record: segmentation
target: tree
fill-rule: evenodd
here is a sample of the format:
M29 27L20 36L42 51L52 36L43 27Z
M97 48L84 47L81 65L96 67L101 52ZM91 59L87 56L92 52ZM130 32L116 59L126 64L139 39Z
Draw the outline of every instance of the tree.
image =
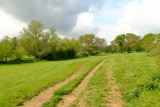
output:
M117 45L117 47L118 47L120 52L123 52L124 48L125 36L125 34L120 34L122 35L118 35L115 39L116 40L114 40Z
M44 40L48 41L46 39L46 35L44 35L44 27L42 23L38 21L33 21L26 27L28 28L24 28L20 33L20 42L22 46L23 46L25 50L28 54L29 55L33 56L37 58L39 57L39 53L43 51L44 47Z
M86 34L82 36L80 36L79 40L82 44L83 47L86 52L87 50L90 54L95 48L95 42L94 44L95 35L93 34Z
M104 38L95 37L95 35L93 34L86 34L82 36L80 36L79 40L83 47L84 51L86 51L90 53L92 53L94 51L104 51L104 48L107 46L106 41Z
M7 36L3 38L0 43L0 61L6 61L6 63L8 59L12 57L13 47L12 43L11 42L9 37Z
M107 43L105 39L103 38L96 37L95 40L95 46L96 50L101 51L103 51L107 45Z
M109 45L109 46L111 50L109 51L112 52L118 52L118 50L119 52L118 47L114 40L110 42L112 43Z
M156 57L156 61L159 66L160 66L160 34L157 34L155 39L154 42L154 47L152 51L153 53Z
M145 35L144 36L141 40L141 44L142 48L143 48L150 51L152 49L153 45L153 41L155 40L155 36L157 35L150 33Z
M132 33L127 33L125 36L125 40L124 44L125 50L129 53L132 51L137 51L135 50L139 51L140 47L141 48L139 44L141 37L136 35Z
M50 37L48 45L47 44L48 48L47 46L48 51L52 53L53 54L57 51L58 45L59 44L61 39L60 39L56 33L56 31L54 27L50 28L50 31L48 33L49 37Z

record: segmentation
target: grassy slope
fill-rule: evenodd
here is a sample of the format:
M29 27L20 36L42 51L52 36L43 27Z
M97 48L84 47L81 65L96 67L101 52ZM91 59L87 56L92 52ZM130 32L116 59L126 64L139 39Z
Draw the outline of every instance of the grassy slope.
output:
M125 100L129 103L124 106L130 107L133 106L133 107L138 106L142 107L143 106L156 106L158 105L160 101L160 97L157 97L160 95L160 91L156 90L159 88L152 89L149 89L151 84L148 83L152 81L150 79L153 74L157 73L157 66L155 63L155 59L152 57L147 54L149 53L134 53L130 54L124 54L117 56L119 57L112 58L111 62L108 63L112 64L112 70L114 73L115 79L116 79L118 84L123 95L124 100ZM160 81L158 84L160 85ZM150 87L152 88L152 86Z
M0 105L5 107L8 106L10 107L22 104L25 101L30 99L41 91L50 86L52 86L57 83L64 80L68 77L74 73L79 72L84 72L89 69L91 69L101 61L101 60L107 58L104 56L94 56L96 57L91 57L75 59L62 61L45 61L33 63L24 64L6 65L0 65Z
M111 87L107 85L106 76L105 72L106 72L109 65L112 69L111 69L114 74L115 75L113 75L116 80L122 94L123 99L127 102L124 106L131 107L140 106L138 107L149 106L147 107L154 106L159 106L160 98L160 88L158 91L158 88L150 89L150 84L148 85L149 81L152 83L149 78L154 74L157 73L157 66L155 63L155 59L152 57L147 54L149 53L132 53L128 54L115 54L107 60L105 64L98 70L89 82L85 91L81 93L79 97L72 106L76 106L80 101L85 102L87 107L102 107L107 101L107 94L108 94L107 90ZM139 85L143 85L144 88L139 90L139 96L137 97L133 97L137 90ZM157 84L160 86L160 80Z

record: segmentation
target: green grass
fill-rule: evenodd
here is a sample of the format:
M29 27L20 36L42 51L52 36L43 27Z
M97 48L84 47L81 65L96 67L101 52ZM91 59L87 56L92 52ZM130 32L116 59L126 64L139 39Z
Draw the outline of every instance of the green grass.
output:
M81 58L69 60L59 61L43 61L32 63L20 64L4 65L0 65L0 106L5 107L12 107L20 105L26 101L30 99L36 95L40 92L44 90L48 87L55 85L55 84L64 80L73 74L79 72L85 72L91 70L95 66L102 60L106 58L106 56L93 56L91 57Z
M71 106L76 107L79 102L84 102L86 106L87 107L105 107L108 99L109 90L111 86L110 87L108 83L107 85L107 69L111 70L112 73L113 71L113 78L116 80L122 94L122 99L127 103L122 106L127 107L156 107L160 106L160 72L158 72L158 66L156 65L154 57L151 56L147 53L132 53L128 54L116 54L110 55L107 61L100 68L94 75L89 82L85 90L85 91L82 92L78 98Z
M112 57L112 59L107 63L112 65L112 70L114 74L114 76L119 86L123 96L123 99L128 103L123 106L132 107L139 106L137 107L149 106L147 107L154 106L160 106L160 97L157 96L160 95L160 74L157 69L158 67L155 62L155 59L147 53L133 53L131 54L120 54L116 56L118 57Z
M66 95L72 92L74 88L78 86L79 83L80 85L80 83L91 70L92 69L88 69L88 71L86 68L85 72L83 72L77 77L76 78L69 82L61 88L55 91L53 94L52 98L47 102L43 104L43 107L55 107L58 103L61 99L62 101L62 96L65 95ZM98 81L94 79L97 79L99 78L100 81L100 79L102 80L105 79L98 76L94 78L93 79L91 84L95 82L96 81ZM102 73L98 75L105 76L103 74L105 71L101 70L103 73ZM103 81L102 81L104 86L104 84L106 83ZM99 87L99 89L101 88L103 87ZM108 56L110 56L109 54Z
M85 91L82 92L78 98L71 106L76 107L79 102L83 102L84 103L86 107L105 107L106 102L106 98L108 93L107 89L108 90L107 80L106 71L106 63L104 63L97 71L93 76L90 81L89 81L85 90Z
M157 68L154 57L151 56L147 53L131 53L129 54L113 54L105 56L96 56L60 61L43 61L32 63L17 64L7 65L0 65L0 106L5 107L13 107L21 104L30 99L48 87L53 86L57 83L64 80L73 74L80 72L80 76L71 81L61 88L55 92L51 100L43 105L48 106L52 105L52 106L62 99L61 96L69 93L78 85L88 72L95 67L98 63L104 59L109 58L100 68L94 75L89 82L84 92L83 91L73 105L74 107L80 101L85 102L87 106L104 107L107 99L108 90L110 86L107 85L106 73L108 66L111 67L111 71L113 72L114 79L116 80L122 94L123 100L127 102L124 106L127 107L141 107L160 106L160 73Z
M80 83L84 78L91 70L92 69L89 69L87 70L79 75L79 76L69 82L61 88L55 91L51 99L47 102L43 104L43 107L55 107L58 103L61 99L62 101L62 96L65 95L66 95L72 92L74 88L78 86L79 83L80 85Z

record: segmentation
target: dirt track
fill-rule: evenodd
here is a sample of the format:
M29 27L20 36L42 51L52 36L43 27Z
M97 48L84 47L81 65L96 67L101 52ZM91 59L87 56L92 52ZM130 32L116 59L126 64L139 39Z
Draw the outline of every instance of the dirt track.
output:
M110 67L106 68L108 69L107 72L108 84L110 88L109 93L107 96L108 99L109 97L109 99L106 105L109 107L122 107L122 106L124 103L122 99L121 98L121 94L119 90L119 88L114 78L113 79L113 74L111 68Z
M70 95L66 95L62 98L64 99L58 103L58 107L66 107L70 106L73 102L73 101L77 99L78 95L84 90L87 85L88 82L94 74L99 68L106 60L104 60L96 66L82 81L81 82L72 92L73 93L68 94Z
M39 94L39 95L34 97L29 101L25 102L21 107L41 107L41 105L51 99L52 96L54 91L58 89L66 84L73 79L78 76L78 74L74 74L76 75L73 75L65 80L65 81L59 83L52 87L47 89Z

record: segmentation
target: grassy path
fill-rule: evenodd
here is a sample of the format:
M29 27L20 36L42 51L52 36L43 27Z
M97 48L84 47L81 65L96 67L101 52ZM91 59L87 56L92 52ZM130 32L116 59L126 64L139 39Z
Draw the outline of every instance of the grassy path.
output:
M99 68L106 60L104 60L100 63L90 72L89 73L82 81L70 94L63 97L62 102L61 100L58 104L58 107L66 107L70 106L73 102L73 101L77 99L78 95L84 90L87 85L88 82L94 74Z
M64 81L59 83L54 86L49 88L42 92L37 96L33 97L30 101L25 102L21 107L41 107L42 104L46 102L50 99L51 99L52 95L53 92L66 84L70 81L77 77L78 75L79 74L75 74L71 76Z
M73 103L73 104L70 105L70 107L121 107L124 103L122 99L121 98L121 92L119 90L118 86L112 73L113 73L111 68L111 64L109 64L109 63L112 58L112 56L110 56L107 60L97 71L92 77L88 83L86 87L86 89L84 89ZM113 57L116 57L116 55L113 55Z
M107 75L108 85L109 87L108 94L107 98L108 97L106 101L107 101L106 105L108 106L106 107L122 107L122 106L124 103L123 99L122 101L122 96L120 91L119 90L118 84L117 84L113 75L113 74L112 70L111 65L108 65L106 66L107 70L106 71Z
M85 89L86 90L83 90L77 98L73 103L73 104L70 105L70 107L105 107L106 103L106 101L107 97L106 97L108 93L108 87L109 89L108 85L107 76L106 69L105 65L106 67L106 63L108 60L107 58L107 60L94 74L88 83Z

